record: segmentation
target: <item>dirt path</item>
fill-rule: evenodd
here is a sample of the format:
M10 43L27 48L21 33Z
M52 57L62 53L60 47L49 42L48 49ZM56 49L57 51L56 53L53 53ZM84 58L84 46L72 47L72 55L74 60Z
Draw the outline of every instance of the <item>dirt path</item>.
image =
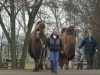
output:
M51 73L50 70L46 70L37 72L32 72L32 70L0 70L0 75L55 75ZM58 71L57 75L100 75L100 70L58 70Z

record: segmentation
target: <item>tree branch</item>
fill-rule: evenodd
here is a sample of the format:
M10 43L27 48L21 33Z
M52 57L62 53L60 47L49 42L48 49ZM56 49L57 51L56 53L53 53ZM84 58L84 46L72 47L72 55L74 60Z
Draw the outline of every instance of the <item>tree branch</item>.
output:
M16 18L21 27L24 29L24 28L21 22Z
M28 12L29 15L30 13L29 8L27 0L25 0L26 7Z
M35 19L35 16L36 16L41 5L43 0L41 0L38 3L35 3L35 6L32 8L32 10L30 14L31 14L32 17L32 20L31 21L32 21L32 24L34 23L33 21ZM34 15L36 15L34 16Z
M11 40L8 33L2 20L1 15L0 13L0 23L3 30L7 39L8 39L9 44Z
M58 15L57 18L60 16L63 11L63 8Z
M16 17L16 16L20 10L22 8L19 8L17 12L15 14L15 19Z
M7 12L9 16L11 16L10 12L8 10L5 6L6 5L3 5L0 1L0 4L4 7Z

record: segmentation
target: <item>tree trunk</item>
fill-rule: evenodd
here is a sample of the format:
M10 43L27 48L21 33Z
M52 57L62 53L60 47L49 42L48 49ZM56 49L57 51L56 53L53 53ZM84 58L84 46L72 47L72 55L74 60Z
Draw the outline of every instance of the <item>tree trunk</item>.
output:
M2 57L0 52L0 67L2 67Z
M43 0L40 0L39 4L34 7L31 12L27 11L29 12L29 17L28 28L25 40L24 39L24 44L23 48L22 55L20 63L20 68L23 69L25 68L25 61L28 47L28 38L33 26L35 18L41 5Z
M27 51L28 45L28 41L26 37L24 43L24 44L22 52L22 55L20 63L20 68L23 69L25 68L25 62Z
M14 11L15 9L14 4L14 0L10 0L10 6L11 14L10 18L11 22L10 21L11 25L11 41L10 45L11 49L11 55L12 63L12 67L10 68L15 69L16 69L16 51L15 38L15 16Z

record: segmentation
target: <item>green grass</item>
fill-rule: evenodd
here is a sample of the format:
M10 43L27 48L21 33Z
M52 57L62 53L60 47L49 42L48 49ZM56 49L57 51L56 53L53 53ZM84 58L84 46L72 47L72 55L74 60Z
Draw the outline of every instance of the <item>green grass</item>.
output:
M25 69L34 69L35 65L34 67L34 63L30 62L32 63L25 63Z

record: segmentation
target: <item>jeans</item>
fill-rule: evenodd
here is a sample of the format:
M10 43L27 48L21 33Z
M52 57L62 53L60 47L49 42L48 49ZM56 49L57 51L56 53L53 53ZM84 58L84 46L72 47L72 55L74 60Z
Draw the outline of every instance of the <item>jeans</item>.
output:
M50 56L51 66L51 70L54 72L58 71L57 70L58 64L59 52L60 51L50 51Z
M93 62L93 58L94 54L86 54L86 56L88 68L92 68Z

